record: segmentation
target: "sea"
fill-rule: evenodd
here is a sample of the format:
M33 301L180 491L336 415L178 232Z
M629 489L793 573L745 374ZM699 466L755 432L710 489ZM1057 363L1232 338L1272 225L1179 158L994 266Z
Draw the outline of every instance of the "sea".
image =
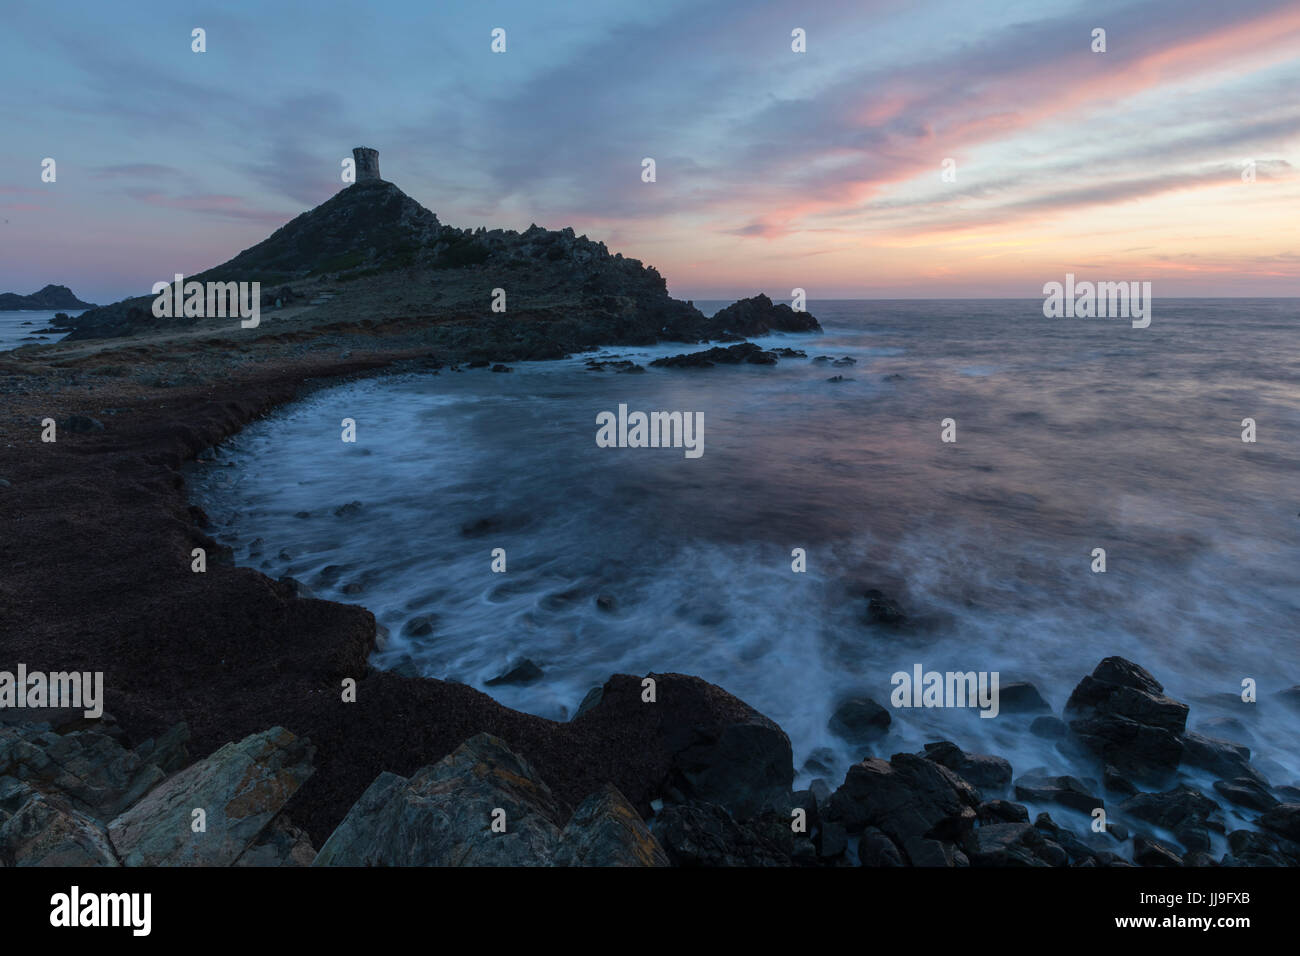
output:
M60 310L25 310L21 311L0 311L0 352L22 347L28 345L49 344L62 340L68 333L64 331L49 331L49 323ZM66 313L72 317L79 316L84 309Z
M511 707L558 721L569 719L586 693L613 674L686 673L714 682L778 722L792 740L799 787L820 776L837 786L850 763L943 741L1010 759L1015 773L1096 774L1029 727L1034 715L1004 712L990 720L971 707L892 707L898 672L986 672L1035 685L1058 717L1074 686L1107 655L1138 662L1191 710L1188 726L1249 744L1257 767L1273 784L1300 785L1300 481L1300 299L1156 299L1147 329L1123 319L1046 318L1039 300L810 300L825 334L763 336L757 344L807 352L772 365L722 365L705 369L647 368L649 360L705 346L610 348L558 361L514 363L509 373L480 369L377 378L324 389L249 426L191 471L192 498L206 509L241 564L301 580L320 597L369 607L382 628L375 666L466 683ZM703 454L693 459L680 448L598 447L597 417L632 410L702 413ZM828 726L838 705L865 697L891 709L889 733L868 745L844 741ZM900 628L869 613L868 590L907 616ZM527 660L542 673L529 683L489 683ZM590 359L639 363L642 373L590 370ZM355 422L355 442L342 441L345 418ZM1229 831L1244 820L1228 805ZM727 303L695 303L708 314Z

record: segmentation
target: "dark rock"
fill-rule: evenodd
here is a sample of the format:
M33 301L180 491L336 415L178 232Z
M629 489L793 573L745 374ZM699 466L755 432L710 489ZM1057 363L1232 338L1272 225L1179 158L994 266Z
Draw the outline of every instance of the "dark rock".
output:
M1066 724L1059 718L1052 716L1041 716L1034 719L1030 726L1030 732L1039 737L1046 739L1054 739L1063 737L1068 731Z
M597 686L588 691L580 703L572 719L576 719L595 707L600 703L603 695L603 687Z
M62 430L74 433L89 433L104 432L105 426L99 420L89 416L74 414L63 421L60 425Z
M1289 840L1300 843L1300 804L1290 803L1284 803L1267 810L1258 820L1259 826L1282 836Z
M721 310L710 321L710 326L719 331L749 337L765 335L772 331L787 332L822 332L821 326L811 314L801 311L797 312L785 304L774 304L770 298L761 293L750 298L740 300Z
M1263 778L1250 765L1251 750L1244 745L1189 732L1183 735L1184 748L1183 764L1207 770L1224 777L1246 776L1264 784Z
M885 833L911 857L908 840L928 839L942 841L955 841L973 828L976 818L975 808L980 802L978 790L939 763L909 754L896 754L888 762L879 758L869 758L851 767L842 786L833 794L822 818L840 822L853 834L873 825Z
M411 637L426 636L431 634L437 621L437 615L426 614L413 617L406 621L402 629L403 634Z
M513 369L505 364L498 363L491 366L490 371L494 373L506 373L513 372Z
M669 865L669 860L663 848L623 795L612 785L607 784L580 804L560 834L552 859L554 866L664 867Z
M1041 832L1028 822L998 823L981 826L973 831L971 861L974 866L1002 867L1040 867L1052 865L1044 859L1047 849L1047 841Z
M653 367L684 368L708 368L718 364L750 364L771 365L777 363L778 359L774 352L765 351L753 343L745 342L727 347L716 347L696 353L687 353L656 359L649 364Z
M1172 848L1157 840L1139 835L1134 837L1134 859L1140 866L1159 867L1183 867L1183 860Z
M866 618L869 623L891 629L898 629L904 627L908 621L908 617L897 603L887 597L880 591L876 589L870 589L863 594L867 601Z
M523 659L507 672L494 678L485 681L486 686L511 685L526 685L541 679L544 675L542 669L529 659Z
M866 827L859 840L858 849L859 861L863 867L902 867L907 865L897 845L882 831L874 827Z
M996 799L979 804L977 808L977 818L982 825L997 823L1029 823L1029 810L1022 805L1000 799Z
M707 866L736 867L782 867L790 865L795 839L788 826L770 825L749 826L738 823L722 808L712 804L693 802L688 804L666 806L654 819L652 830L674 865L685 867Z
M1012 781L1012 766L1004 758L988 755L964 753L955 743L945 741L926 744L922 756L943 765L981 790L1002 790Z
M1025 713L1050 712L1051 708L1034 685L1027 682L1012 682L999 687L999 702L1000 712L1011 713Z
M1221 828L1217 818L1212 819L1219 809L1218 804L1187 785L1181 785L1161 793L1140 793L1124 801L1118 809L1127 816L1146 821L1172 831L1187 850L1208 850L1210 845L1208 830L1210 826Z
M831 821L822 823L816 843L818 854L822 859L833 859L843 855L848 849L848 831L842 824Z
M1104 807L1104 802L1101 797L1093 795L1083 782L1071 776L1051 776L1035 773L1029 773L1016 780L1014 790L1016 799L1039 802L1054 802L1090 814L1096 808Z
M1280 801L1255 779L1247 777L1238 777L1230 780L1219 780L1214 783L1214 789L1231 803L1257 810L1267 810L1279 805Z
M831 731L851 743L867 743L885 736L893 719L888 710L869 698L855 698L843 702L838 706L830 719L828 726Z
M1066 714L1070 728L1084 746L1108 764L1140 781L1159 781L1173 772L1182 758L1185 747L1180 737L1185 727L1188 707L1163 695L1163 687L1144 669L1122 658L1110 657L1102 661L1091 676L1084 678L1075 689L1066 705Z
M1123 795L1131 795L1138 792L1138 788L1114 767L1107 765L1103 771L1103 786L1109 791Z

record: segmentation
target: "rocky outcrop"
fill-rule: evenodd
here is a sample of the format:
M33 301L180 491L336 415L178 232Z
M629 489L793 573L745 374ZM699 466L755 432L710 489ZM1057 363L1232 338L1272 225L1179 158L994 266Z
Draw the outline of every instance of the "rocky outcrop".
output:
M718 364L742 364L773 365L778 363L778 357L776 353L764 350L754 343L745 342L725 347L717 347L694 353L685 353L654 360L648 364L655 367L676 368L711 368Z
M0 293L0 311L40 310L41 311L70 309L74 310L95 308L94 304L81 301L67 286L49 284L38 291L29 295L23 295L15 293Z
M1090 676L1084 678L1070 696L1065 709L1068 726L1086 748L1107 764L1140 781L1158 783L1168 778L1178 766L1187 747L1182 739L1188 712L1187 706L1164 695L1162 685L1144 669L1122 658L1110 657L1103 660Z
M806 311L796 311L790 306L783 303L775 305L767 295L761 293L750 298L739 300L715 314L710 321L715 333L715 338L728 334L746 337L762 336L774 332L821 332L822 328L816 318Z
M377 778L322 847L314 862L315 866L536 866L559 865L610 866L659 866L668 863L663 851L635 811L617 789L607 785L584 801L565 824L558 803L532 766L496 737L480 733L442 760L406 778L386 772Z
M279 726L228 745L166 780L110 823L107 831L118 854L127 865L195 865L224 866L233 864L256 839L311 773L312 746Z

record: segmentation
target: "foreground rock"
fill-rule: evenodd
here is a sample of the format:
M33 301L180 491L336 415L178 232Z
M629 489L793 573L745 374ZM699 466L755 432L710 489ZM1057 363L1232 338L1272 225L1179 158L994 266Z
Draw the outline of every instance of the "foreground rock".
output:
M217 752L168 779L131 808L112 821L107 830L114 846L126 865L232 865L255 840L311 773L312 746L279 726L220 748ZM205 831L194 832L195 809L205 811Z
M586 799L562 828L560 805L529 763L512 752L502 740L480 733L442 760L407 779L387 772L377 778L320 850L314 866L534 866L557 865L614 866L660 866L668 863L664 852L625 797L608 785Z

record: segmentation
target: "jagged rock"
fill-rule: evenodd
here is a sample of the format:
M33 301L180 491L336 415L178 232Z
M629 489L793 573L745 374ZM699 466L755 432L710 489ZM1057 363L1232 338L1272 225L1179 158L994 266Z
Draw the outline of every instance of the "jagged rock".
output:
M125 749L116 738L94 730L81 730L60 734L36 724L0 726L0 774L9 774L37 789L54 791L70 802L72 806L99 819L111 819L146 793L166 775L157 764L160 759L171 769L180 758L188 732L183 723L169 731L165 750L160 752L154 744L135 752Z
M170 777L110 823L108 831L114 847L126 865L229 865L239 857L311 774L312 746L283 728L277 727L226 745L208 757ZM198 807L206 811L206 832L197 833L192 830L192 811Z
M598 686L589 690L580 703L572 719L575 720L594 708L599 704L603 696L603 686Z
M120 866L104 827L97 821L56 796L26 789L26 798L0 826L0 864L20 866Z
M830 730L847 741L857 744L870 742L885 736L892 720L889 710L869 698L862 697L846 700L837 706L827 726Z
M869 826L877 827L912 857L908 840L955 841L973 827L980 798L977 790L950 770L932 761L909 754L896 754L888 762L879 758L869 758L851 767L842 786L833 794L822 819L843 823L850 833L858 832Z
M1024 775L1015 782L1014 792L1017 799L1038 802L1054 802L1090 814L1095 808L1104 807L1104 800L1090 792L1090 788L1077 778L1068 775L1054 776L1031 772Z
M1012 765L1003 758L989 755L965 753L951 741L926 743L922 756L943 765L981 790L1002 790L1012 781Z
M633 808L614 786L606 784L602 789L592 794L580 804L561 833L552 859L555 866L669 866L669 860L663 848Z
M1208 850L1210 843L1207 831L1212 822L1219 829L1218 820L1210 820L1219 810L1218 804L1191 787L1181 785L1161 793L1140 793L1124 801L1119 808L1124 815L1149 822L1172 831L1187 850Z
M1230 852L1222 860L1222 866L1268 866L1275 867L1300 865L1300 846L1265 831L1237 830L1227 835Z
M1214 783L1214 789L1231 803L1257 810L1267 810L1279 805L1280 801L1255 779L1246 777L1238 777L1231 780L1219 780Z
M876 589L868 589L863 596L867 599L866 618L868 623L891 629L900 629L906 626L908 622L908 617L898 603L889 598L882 592Z
M795 835L791 833L789 825L778 820L758 825L737 823L722 807L707 803L693 802L668 806L653 820L653 831L674 865L687 867L700 866L721 866L776 867L791 865Z
M1101 662L1091 676L1085 677L1073 691L1065 709L1069 727L1086 748L1121 772L1143 781L1159 781L1176 769L1183 755L1184 745L1180 737L1184 730L1188 711L1188 706L1163 695L1163 686L1138 665L1119 657L1108 657Z
M1046 739L1055 739L1063 737L1068 731L1067 725L1061 719L1054 716L1041 716L1034 719L1030 726L1030 732L1039 737Z
M1225 777L1247 777L1264 784L1263 777L1250 766L1251 751L1247 746L1226 740L1209 737L1189 731L1182 736L1185 748L1182 760L1185 765L1201 768Z
M544 676L542 669L526 657L505 673L484 682L488 686L509 685L524 685L536 682Z
M1300 804L1292 803L1284 803L1270 809L1260 816L1258 823L1261 827L1274 832L1292 841L1300 842Z
M764 335L773 331L788 332L822 332L822 327L810 313L795 310L783 303L775 305L767 295L761 293L746 299L742 299L719 311L709 323L716 330L748 337Z
M440 761L418 771L409 780L390 773L380 774L321 848L313 866L407 866L548 865L560 834L561 812L553 794L528 762L510 751L504 741L487 734L477 734ZM505 832L492 832L494 810L505 810Z
M310 866L316 856L316 852L307 833L293 825L283 814L279 814L262 832L258 837L236 860L233 865L239 867L271 867L292 866L301 867Z
M683 368L708 368L718 364L753 364L768 365L777 364L778 358L773 352L765 351L753 343L744 342L727 347L717 347L694 353L685 353L653 360L650 365L654 367Z
M1183 867L1183 860L1174 850L1158 840L1139 835L1134 837L1134 859L1140 866L1163 867Z
M859 840L858 849L859 861L863 867L902 867L907 865L897 845L882 831L874 827L866 827Z
M1051 712L1050 706L1035 686L1028 682L1012 682L1001 686L999 690L999 699L1000 713L1022 713Z
M980 826L973 831L971 861L974 866L1005 867L1041 867L1050 865L1040 854L1047 851L1047 841L1040 831L1027 822L1013 823L1009 822Z
M977 808L977 818L981 824L1006 823L1029 823L1029 810L1022 805L999 799L990 801L981 803Z

